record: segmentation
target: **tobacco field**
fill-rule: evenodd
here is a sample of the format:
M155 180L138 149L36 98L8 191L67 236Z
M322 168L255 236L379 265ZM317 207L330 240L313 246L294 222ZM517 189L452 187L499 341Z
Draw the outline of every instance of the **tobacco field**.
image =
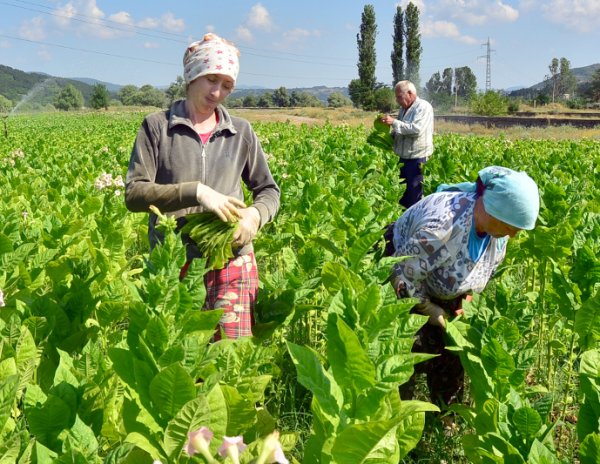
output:
M441 183L474 181L480 168L494 164L527 171L540 186L541 212L536 228L510 240L506 259L486 291L465 306L466 315L448 324L448 335L468 374L465 402L441 413L428 400L426 386L413 401L400 401L398 391L424 356L411 354L412 338L427 318L409 313L413 300L398 300L386 279L396 258L382 258L383 229L401 214L397 158L366 142L370 128L331 125L313 126L278 123L253 124L282 192L279 216L259 233L255 245L261 283L254 337L210 343L221 311L199 312L204 300L203 262L195 260L182 282L179 276L186 252L167 223L165 243L149 254L146 214L129 213L124 206L124 179L133 142L144 113L18 115L7 119L7 134L0 139L0 463L275 463L266 451L275 437L289 462L314 463L600 463L600 141L507 140L503 137L436 135L434 157L426 164L425 189L429 194ZM188 453L189 433L204 428L212 433L203 453ZM218 453L224 437L244 437L239 456ZM453 417L455 428L449 431L441 425L443 417Z

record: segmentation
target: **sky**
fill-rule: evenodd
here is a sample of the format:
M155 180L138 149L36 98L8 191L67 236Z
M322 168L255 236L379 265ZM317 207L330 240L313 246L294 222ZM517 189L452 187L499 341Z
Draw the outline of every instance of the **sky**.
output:
M406 9L407 1L303 0L298 1L188 0L169 1L133 0L128 2L108 0L0 0L0 64L28 72L40 72L60 77L85 77L116 84L167 86L182 74L182 59L186 46L211 31L234 42L241 51L238 87L303 88L316 86L345 87L357 76L357 37L365 4L374 5L377 25L376 45L377 81L392 85L391 59L394 16L398 5ZM486 89L488 47L490 60L490 87L497 90L534 85L544 79L553 58L567 58L573 68L600 63L600 0L412 0L419 9L422 50L420 73L421 85L446 68L469 66L476 76L479 89Z

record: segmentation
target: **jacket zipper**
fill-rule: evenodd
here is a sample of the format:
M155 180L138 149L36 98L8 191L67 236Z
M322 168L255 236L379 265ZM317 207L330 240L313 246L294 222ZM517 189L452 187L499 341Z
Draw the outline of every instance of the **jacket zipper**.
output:
M206 154L205 147L204 143L201 142L202 146L201 152L202 162L202 182L205 186L206 184Z

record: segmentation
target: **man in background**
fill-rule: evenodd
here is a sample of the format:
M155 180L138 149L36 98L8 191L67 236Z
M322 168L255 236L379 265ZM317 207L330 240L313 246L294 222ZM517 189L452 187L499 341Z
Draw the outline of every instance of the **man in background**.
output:
M401 107L396 118L390 115L383 116L381 121L391 127L391 134L394 140L394 151L400 158L402 165L400 172L400 177L406 184L405 192L399 202L403 207L408 208L419 201L423 195L422 183L423 179L422 166L433 152L433 140L434 118L433 108L429 102L418 97L416 88L412 82L405 80L398 82L395 86L396 100Z

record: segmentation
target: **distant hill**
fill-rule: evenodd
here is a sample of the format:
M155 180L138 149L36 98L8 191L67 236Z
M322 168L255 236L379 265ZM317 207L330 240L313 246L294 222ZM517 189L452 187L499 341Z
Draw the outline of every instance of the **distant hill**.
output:
M52 104L56 96L66 85L70 84L77 88L82 94L86 102L88 102L93 90L93 85L77 80L51 76L46 74L33 72L29 73L9 67L4 65L0 65L0 94L17 104L27 101L28 103L43 106Z
M57 77L42 73L34 72L26 72L0 64L0 94L17 104L25 99L33 103L44 106L52 103L55 97L65 85L71 84L80 90L87 104L93 90L93 86L99 83L105 85L110 94L114 97L123 86L86 77L68 78ZM295 91L309 93L325 103L331 93L338 92L349 97L348 89L344 87L334 87L316 86L308 88L285 88L290 94ZM259 88L252 88L248 86L239 86L229 98L243 98L248 95L253 94L259 96L268 92L273 92L277 89ZM165 91L169 85L157 87Z
M76 80L87 84L93 87L94 85L99 84L103 84L107 89L111 93L116 94L124 86L117 84L111 83L91 78L79 77L74 77L70 80Z
M578 93L581 93L580 90L590 83L596 70L600 68L600 63L599 63L572 69L571 70L575 76L579 88ZM509 96L528 96L543 90L546 85L546 81L542 81L527 88L523 88L509 92Z

